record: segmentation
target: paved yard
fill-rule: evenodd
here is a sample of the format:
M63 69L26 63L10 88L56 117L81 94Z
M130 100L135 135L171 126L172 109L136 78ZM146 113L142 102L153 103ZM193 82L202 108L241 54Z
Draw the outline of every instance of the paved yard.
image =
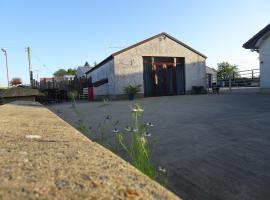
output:
M253 93L241 93L237 94L209 95L191 96L193 95L139 99L145 110L142 121L152 121L156 125L152 130L152 139L157 141L155 147L153 162L157 165L163 165L169 170L168 181L168 188L173 191L184 199L209 200L236 200L252 200L270 200L270 95L264 95ZM131 122L130 109L132 103L128 101L115 101L104 107L99 107L101 102L89 103L79 103L78 108L87 125L91 127L92 131L96 129L98 123L103 121L105 115L110 114L113 120L119 120L118 128L124 127ZM52 105L49 108L59 114L58 115L74 125L77 120L69 104Z

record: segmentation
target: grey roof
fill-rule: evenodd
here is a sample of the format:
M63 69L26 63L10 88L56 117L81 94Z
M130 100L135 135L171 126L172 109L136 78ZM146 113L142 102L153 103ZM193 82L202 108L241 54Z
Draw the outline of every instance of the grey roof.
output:
M255 50L257 49L256 45L257 41L263 37L264 35L270 31L270 24L269 24L266 26L256 34L250 39L245 43L243 45L244 48L249 49L255 49Z
M78 69L79 71L79 69L84 73L88 72L89 70L93 68L94 67L86 66L79 66Z

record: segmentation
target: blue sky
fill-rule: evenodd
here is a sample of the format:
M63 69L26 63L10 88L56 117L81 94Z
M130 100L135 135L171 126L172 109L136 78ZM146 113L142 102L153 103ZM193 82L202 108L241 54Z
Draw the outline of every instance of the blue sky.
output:
M10 77L21 77L25 83L29 82L27 55L24 48L28 46L32 47L32 63L35 78L38 70L39 77L48 77L59 68L67 68L82 65L87 61L91 64L100 61L113 52L121 49L109 47L126 47L134 43L161 32L166 32L208 56L207 65L215 68L218 62L227 61L238 65L240 69L258 68L258 54L242 48L242 44L270 22L270 0L227 0L221 1L207 0L203 1L189 0L138 0L134 1L128 0L54 0L0 0L0 11L1 15L0 26L0 47L6 49L8 53ZM6 73L4 55L0 51L0 86L6 86Z

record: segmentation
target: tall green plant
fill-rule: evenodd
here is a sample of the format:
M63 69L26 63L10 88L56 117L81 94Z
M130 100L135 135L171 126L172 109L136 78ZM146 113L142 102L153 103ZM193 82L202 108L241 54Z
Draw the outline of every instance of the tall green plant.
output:
M140 123L139 119L144 111L139 104L135 104L132 109L133 125L132 127L126 127L126 131L130 132L131 140L129 144L127 144L124 139L124 134L119 131L116 128L114 131L120 144L123 148L128 154L131 160L131 164L132 164L138 169L148 176L153 179L155 179L157 174L155 168L152 164L150 159L151 155L151 147L149 142L147 138L151 135L147 131L147 125L143 124Z
M133 86L134 85L128 85L128 86L124 88L124 93L127 94L133 94L134 95L139 93L141 89L141 85L137 85Z
M72 108L76 108L76 99L78 95L78 92L74 90L72 90L68 92L68 96L72 103Z
M71 108L75 111L74 112L76 115L78 119L77 125L76 128L81 132L86 134L87 133L88 133L87 129L84 124L84 120L81 115L78 109L77 108L76 99L78 95L78 92L76 91L70 91L68 94L68 95L71 100L72 104Z

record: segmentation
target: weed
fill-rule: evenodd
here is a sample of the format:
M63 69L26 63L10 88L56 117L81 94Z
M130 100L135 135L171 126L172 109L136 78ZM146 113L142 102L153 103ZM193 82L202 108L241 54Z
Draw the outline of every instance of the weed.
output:
M144 111L139 104L134 104L133 108L132 109L133 125L132 127L128 126L124 129L130 133L131 140L129 145L124 140L124 134L119 131L120 130L114 129L113 132L115 133L119 143L128 154L131 160L131 164L132 164L138 169L148 176L153 179L155 179L157 174L155 167L152 164L150 160L151 153L151 149L150 144L147 138L147 136L151 136L150 135L147 131L147 125L145 124L140 124L139 119Z
M155 125L150 122L144 124L140 123L139 119L144 111L139 104L134 104L131 110L132 114L133 122L132 126L127 126L123 129L127 132L125 134L115 127L117 126L119 122L118 120L114 121L111 115L106 113L106 107L110 104L108 100L104 99L101 105L99 106L103 108L103 113L104 117L103 122L99 124L97 128L98 140L99 143L104 144L105 134L112 130L115 140L115 145L110 147L117 151L122 147L128 155L130 157L131 163L134 166L146 175L153 179L159 181L162 185L166 185L167 181L167 176L168 174L166 169L160 166L156 169L151 162L152 147L148 139L152 134L147 130ZM77 116L79 120L76 128L81 132L88 134L88 129L92 131L92 125L87 129L84 124L84 120L77 109L76 99L76 94L69 94L72 101L72 108Z
M161 185L166 186L167 186L168 178L168 171L162 166L158 166L157 171L157 175L156 179Z
M88 131L84 124L84 121L80 113L77 109L76 98L78 95L77 91L70 91L68 94L68 95L71 100L72 104L71 108L73 109L75 114L77 115L78 121L76 126L77 130L85 134L89 133L88 132Z

